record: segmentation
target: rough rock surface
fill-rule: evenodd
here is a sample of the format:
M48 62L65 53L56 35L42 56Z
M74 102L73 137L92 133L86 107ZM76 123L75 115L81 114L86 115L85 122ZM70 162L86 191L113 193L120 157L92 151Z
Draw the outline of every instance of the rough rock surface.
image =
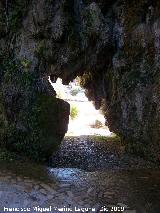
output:
M27 14L31 6L28 1L17 1L9 2L1 1L0 4L0 79L0 140L1 146L19 153L24 153L30 156L36 160L46 160L58 146L66 133L69 120L70 107L68 103L55 97L55 91L48 82L48 77L44 70L39 67L41 67L41 63L35 51L36 46L36 42L30 38L31 29L34 25L28 22Z
M120 135L128 144L128 149L144 154L154 160L160 160L160 145L159 141L160 135L160 74L159 70L160 46L160 4L158 1L142 0L125 1L83 0L40 0L8 1L0 0L0 50L1 70L0 74L1 100L0 107L1 115L1 137L3 137L9 122L10 126L16 123L21 132L27 131L25 125L21 122L22 118L26 122L24 114L34 108L32 103L36 102L37 98L37 93L48 93L50 90L43 87L42 79L49 75L54 78L59 76L63 78L64 83L67 83L78 75L82 77L82 84L86 90L88 95L91 100L95 101L96 108L103 107L110 130ZM17 127L12 129L17 132ZM27 118L31 117L29 112Z

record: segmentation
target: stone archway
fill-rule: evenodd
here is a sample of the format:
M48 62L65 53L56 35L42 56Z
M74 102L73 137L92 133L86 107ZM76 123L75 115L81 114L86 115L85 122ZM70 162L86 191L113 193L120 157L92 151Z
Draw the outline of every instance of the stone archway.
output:
M105 1L54 1L45 1L28 0L24 1L14 1L10 2L6 5L4 0L0 4L0 57L1 63L0 68L1 106L0 104L1 118L1 128L0 133L1 141L9 147L15 143L19 151L24 145L24 136L27 132L29 144L34 144L33 137L37 141L43 134L43 128L37 128L39 116L36 118L32 115L40 112L41 106L45 110L51 103L51 98L56 106L52 106L53 112L57 115L56 110L61 109L55 104L59 101L50 97L50 89L43 81L48 75L61 77L66 84L77 76L81 76L84 81L84 88L88 91L88 95L95 103L98 109L103 102L104 108L104 113L107 118L110 129L120 135L129 144L129 148L142 154L154 160L159 160L160 115L159 110L160 95L159 72L159 14L160 6L158 2L153 4L148 0L147 2L139 1L138 3L125 1L115 1L106 5ZM47 123L53 128L51 124L47 113ZM155 14L149 12L151 7ZM57 124L57 116L54 117ZM31 147L29 145L23 147Z

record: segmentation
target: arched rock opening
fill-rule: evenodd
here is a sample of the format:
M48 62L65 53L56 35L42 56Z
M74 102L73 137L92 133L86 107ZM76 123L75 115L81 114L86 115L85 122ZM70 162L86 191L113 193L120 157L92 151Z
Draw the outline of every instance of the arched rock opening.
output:
M51 145L54 138L57 145L65 131L64 127L61 135L61 126L59 129L57 123L62 119L61 115L65 106L67 113L69 108L65 103L59 105L59 101L55 99L53 93L46 82L49 75L53 78L61 77L66 84L77 76L81 76L84 88L88 91L88 97L95 102L96 108L103 106L110 130L121 136L124 140L128 142L129 148L155 160L159 160L160 117L159 106L160 100L159 49L160 29L159 18L160 4L156 1L106 1L99 0L95 1L65 0L57 1L15 0L17 1L0 2L0 89L0 114L1 118L0 135L2 143L17 150L28 150L28 153L35 156L34 151L38 149L40 154L44 153L47 134ZM43 143L33 143L41 139ZM50 130L48 134L43 130ZM42 122L38 120L42 117ZM35 145L31 149L31 144Z

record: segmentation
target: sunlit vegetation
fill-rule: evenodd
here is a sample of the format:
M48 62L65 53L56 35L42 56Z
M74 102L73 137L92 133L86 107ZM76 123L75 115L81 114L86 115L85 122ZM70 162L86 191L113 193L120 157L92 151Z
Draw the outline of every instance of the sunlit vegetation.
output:
M71 108L70 115L72 120L76 119L78 117L79 111L77 107L75 106L71 106Z
M72 96L75 96L79 93L80 89L78 88L71 90L71 92L70 92Z
M103 127L103 126L102 122L96 119L94 124L89 125L93 128L94 128L98 129Z
M107 136L93 135L89 136L90 139L94 141L101 142L112 142L110 143L114 142L113 143L115 142L120 143L121 141L120 137L114 134L110 135L112 136Z

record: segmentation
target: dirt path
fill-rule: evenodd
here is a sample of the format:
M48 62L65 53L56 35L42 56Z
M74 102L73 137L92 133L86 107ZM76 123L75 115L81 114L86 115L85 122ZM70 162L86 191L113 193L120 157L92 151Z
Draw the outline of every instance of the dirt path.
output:
M141 159L134 158L129 161L117 147L117 143L107 143L103 141L99 142L87 137L82 137L80 138L69 138L65 139L60 148L53 158L52 167L47 168L41 165L26 163L12 163L0 165L0 213L5 212L48 212L52 213L61 212L111 212L138 213L160 213L160 204L159 200L160 196L160 169L151 169L151 164ZM140 164L135 165L136 162ZM81 208L86 208L85 210Z

